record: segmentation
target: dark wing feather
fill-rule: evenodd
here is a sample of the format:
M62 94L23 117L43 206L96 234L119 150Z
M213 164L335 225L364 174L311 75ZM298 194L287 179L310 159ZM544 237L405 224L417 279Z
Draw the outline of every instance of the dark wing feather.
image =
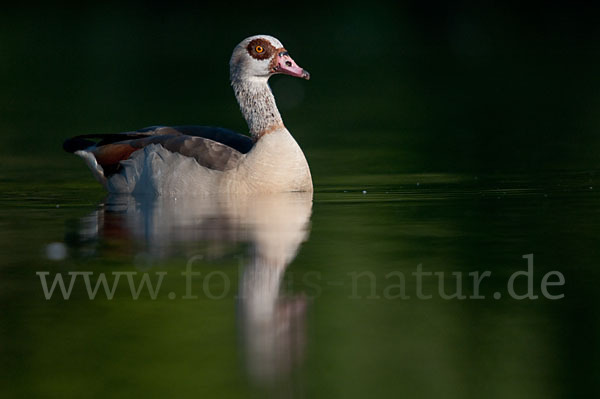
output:
M150 144L159 144L169 151L193 158L202 166L215 170L224 171L234 168L242 157L244 155L235 149L224 144L202 137L195 137L187 135L160 135L130 141L132 146L142 148Z
M161 144L165 149L193 158L201 165L211 169L224 171L235 167L243 155L250 151L254 143L249 137L223 128L199 126L181 126L177 127L157 126L151 126L137 131L113 134L92 134L76 136L65 141L62 147L69 152L88 149L95 155L98 162L103 168L107 177L119 171L120 167L120 161L127 159L132 153L151 144Z
M254 145L254 141L249 137L224 128L200 126L180 126L173 128L182 134L192 136L206 138L223 144L233 148L243 154L248 153Z
M127 134L142 134L151 135L178 134L206 138L223 144L233 148L244 154L250 151L254 144L253 140L249 137L228 129L216 127L204 126L195 126L177 126L173 127L163 126L153 126L144 128Z

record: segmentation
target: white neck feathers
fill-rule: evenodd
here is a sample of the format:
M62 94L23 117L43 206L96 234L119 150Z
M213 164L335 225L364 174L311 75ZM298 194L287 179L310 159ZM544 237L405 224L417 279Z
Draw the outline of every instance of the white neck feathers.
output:
M284 127L280 114L277 108L274 96L267 82L268 77L253 77L251 78L238 76L232 80L231 84L243 115L248 125L251 134L255 140L260 139L263 135Z

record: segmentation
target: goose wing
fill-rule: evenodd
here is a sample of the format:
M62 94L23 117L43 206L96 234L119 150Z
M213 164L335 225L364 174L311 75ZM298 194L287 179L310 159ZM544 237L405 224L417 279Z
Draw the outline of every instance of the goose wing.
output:
M108 177L120 170L120 162L128 158L135 152L151 144L159 144L168 150L186 156L194 158L199 164L210 169L222 171L234 168L245 153L249 152L254 143L250 137L223 128L200 126L179 126L175 127L161 126L153 126L135 131L112 134L91 134L75 136L65 141L62 147L69 152L85 151L93 154L97 162L104 170L104 175Z

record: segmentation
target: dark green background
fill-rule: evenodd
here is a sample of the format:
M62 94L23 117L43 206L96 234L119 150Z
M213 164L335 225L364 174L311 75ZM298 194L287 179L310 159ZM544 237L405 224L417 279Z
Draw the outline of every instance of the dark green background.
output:
M286 76L271 79L286 123L302 145L314 169L317 183L324 172L366 173L545 170L595 168L598 161L600 82L598 78L600 29L596 10L580 5L535 2L524 5L464 2L403 2L397 6L346 2L327 7L307 4L290 10L275 4L248 5L216 9L201 5L181 7L112 4L93 7L36 7L4 10L0 18L0 78L1 124L5 143L0 151L5 154L60 154L60 140L75 134L125 131L155 124L201 124L223 126L244 132L246 128L228 83L228 61L232 48L244 37L261 32L279 37L298 63L313 74L310 82L293 81ZM339 151L340 156L329 157L330 151Z

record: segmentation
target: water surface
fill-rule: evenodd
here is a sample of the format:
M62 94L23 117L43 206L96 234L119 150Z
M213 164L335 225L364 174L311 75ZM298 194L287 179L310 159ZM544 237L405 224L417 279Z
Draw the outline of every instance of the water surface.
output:
M299 194L261 197L163 198L106 197L91 182L88 190L53 182L33 188L4 176L2 200L2 339L4 391L11 396L39 396L46 392L60 392L67 396L90 395L96 397L145 393L164 395L354 397L399 394L453 397L477 396L556 397L586 391L597 370L595 265L598 259L594 240L600 229L594 171L528 175L418 174L336 177L337 184L319 184L313 197ZM513 299L507 291L507 281L514 272L527 270L526 254L534 254L534 289L538 299ZM423 277L422 293L432 299L419 299L414 274L420 264L423 271L443 273L445 295L457 291L454 273L461 272L463 299L445 299L439 292L438 275ZM48 286L58 272L68 284L69 272L80 272L67 301L58 290L47 300L38 273L47 272ZM82 272L87 272L92 289L102 273L112 287L116 274L121 274L111 300L101 288L90 300ZM539 288L543 277L549 271L560 271L566 283L547 290L563 299L546 299ZM492 276L480 284L480 299L474 299L470 273L490 271ZM156 291L131 289L128 278L136 289L146 274ZM526 280L517 280L515 292L526 293ZM399 273L405 277L404 291L399 290Z

